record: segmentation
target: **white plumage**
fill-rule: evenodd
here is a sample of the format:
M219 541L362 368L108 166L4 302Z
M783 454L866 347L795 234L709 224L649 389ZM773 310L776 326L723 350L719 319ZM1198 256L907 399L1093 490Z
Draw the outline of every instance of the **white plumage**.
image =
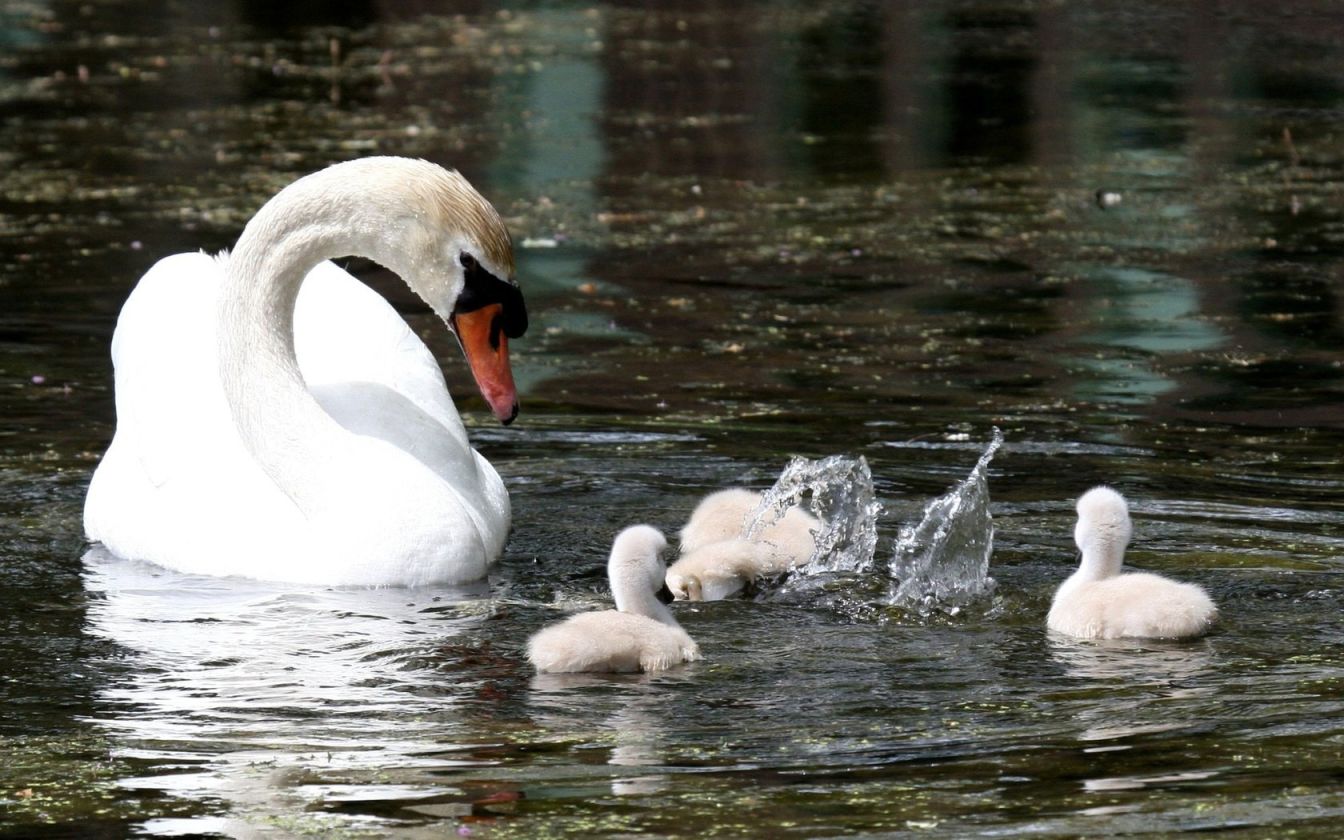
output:
M649 525L636 525L622 531L614 540L608 564L609 581L617 609L579 614L539 631L528 640L528 659L540 673L555 673L657 671L701 658L698 646L655 595L662 586L664 567L660 556L667 544L663 534Z
M435 358L386 301L326 258L353 253L369 256L398 272L445 320L456 326L467 260L476 260L497 283L511 283L513 268L507 233L490 207L460 175L421 161L374 157L337 165L290 184L251 220L231 255L180 254L162 259L142 278L123 307L112 342L118 429L93 477L83 512L86 534L116 554L186 572L322 584L411 585L479 580L502 549L510 523L509 498L495 469L472 449ZM511 419L513 383L509 375L491 403L502 419ZM506 343L497 350L507 375Z
M763 494L740 488L731 488L710 494L698 504L680 535L681 555L667 572L665 582L678 600L718 600L733 596L752 580L784 572L809 560L815 549L815 535L822 528L819 520L796 505L747 539L748 518L759 508Z
M1082 554L1081 567L1058 588L1046 621L1049 629L1077 637L1093 639L1138 638L1189 638L1205 634L1217 619L1217 607L1199 585L1178 582L1152 573L1120 573L1132 528L1125 498L1111 488L1102 486L1088 491L1078 501L1075 541Z

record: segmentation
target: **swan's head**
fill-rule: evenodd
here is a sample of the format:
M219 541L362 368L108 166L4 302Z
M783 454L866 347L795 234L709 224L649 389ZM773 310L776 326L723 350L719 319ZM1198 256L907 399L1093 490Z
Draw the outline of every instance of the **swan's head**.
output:
M506 424L517 415L517 397L508 357L508 339L523 336L528 320L522 294L517 284L510 235L496 210L458 173L419 159L377 156L338 163L295 181L267 202L247 225L227 263L233 282L292 322L294 303L304 277L317 262L353 254L370 258L395 272L443 319L458 338L476 382L493 413ZM232 305L229 311L243 318L251 309Z
M650 525L635 525L622 530L614 540L608 564L608 574L617 609L624 611L633 611L627 608L637 599L646 599L654 593L661 594L666 587L664 581L665 568L661 556L667 545L666 539L660 531Z
M346 183L359 192L359 202L370 211L366 223L374 227L374 258L396 271L444 320L457 337L479 389L495 416L506 425L517 415L517 397L508 355L508 339L522 337L529 324L524 299L516 280L513 248L508 230L492 205L459 173L425 161L391 157L372 157L337 165L330 170L350 169Z
M523 296L516 282L512 244L507 230L497 212L459 173L435 167L437 177L427 179L432 189L433 227L447 233L446 238L435 245L434 262L449 282L444 299L452 304L430 302L456 334L479 389L496 417L506 425L514 419L518 410L516 392L508 357L508 339L521 337L527 329L528 319Z
M1118 573L1123 561L1124 552L1131 538L1132 528L1126 501L1122 495L1107 486L1098 486L1083 494L1077 502L1078 519L1074 532L1075 543L1083 555L1084 563L1100 563L1099 571L1109 574Z

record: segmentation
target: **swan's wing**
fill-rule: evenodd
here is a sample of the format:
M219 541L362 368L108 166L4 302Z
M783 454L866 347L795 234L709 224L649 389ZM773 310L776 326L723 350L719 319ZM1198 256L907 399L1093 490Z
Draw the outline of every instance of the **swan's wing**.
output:
M466 436L458 414L450 398L437 360L386 299L328 260L312 268L301 287L295 311L295 347L303 375L310 388L357 383L377 383L403 396L466 445Z
M152 486L163 486L205 449L218 446L221 440L232 436L226 407L215 370L215 299L223 274L219 260L202 253L172 255L159 261L140 280L120 312L112 343L117 415L116 443L139 465Z
M268 529L267 510L282 518L292 506L254 465L234 430L217 374L215 343L215 299L224 275L219 260L196 252L161 259L138 283L120 312L112 346L117 414L116 432L91 481L83 516L87 535L119 555L169 564L179 558L197 556L197 546L216 537L221 523L248 522L248 529ZM248 510L246 517L238 513L240 504Z
M386 299L331 262L323 262L310 271L301 287L295 311L295 348L306 383L324 409L349 431L388 442L436 473L472 516L492 555L502 549L509 519L509 501L502 481L490 463L471 448L466 431L448 392L438 361Z

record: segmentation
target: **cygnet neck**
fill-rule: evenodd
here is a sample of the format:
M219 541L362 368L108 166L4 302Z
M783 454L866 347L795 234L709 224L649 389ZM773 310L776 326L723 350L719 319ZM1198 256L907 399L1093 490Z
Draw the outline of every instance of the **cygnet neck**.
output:
M1100 580L1116 576L1121 572L1129 536L1127 532L1110 525L1111 524L1079 523L1076 541L1082 557L1076 577L1083 580Z
M669 626L679 627L678 623L668 608L658 600L656 593L662 582L661 577L656 577L653 567L662 565L656 555L629 562L635 558L625 558L625 562L612 562L609 568L610 584L617 611L646 616Z

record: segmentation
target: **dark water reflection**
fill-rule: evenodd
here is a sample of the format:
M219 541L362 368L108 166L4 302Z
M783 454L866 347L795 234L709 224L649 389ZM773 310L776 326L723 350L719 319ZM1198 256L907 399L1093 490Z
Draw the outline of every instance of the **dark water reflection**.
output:
M1344 154L1344 13L1323 3L987 3L640 3L26 3L0 8L0 740L0 831L6 835L542 833L1076 835L1204 830L1332 836L1343 810L1344 685L1339 606L1344 583ZM500 570L482 590L343 592L188 578L89 556L78 523L85 484L113 428L107 341L130 284L162 254L229 246L252 211L281 184L328 162L377 153L417 155L462 169L508 216L535 325L513 349L525 408L515 427L472 429L511 487L516 528ZM992 469L995 598L956 617L869 624L798 606L725 602L680 612L707 661L659 678L536 679L521 661L526 635L567 610L605 603L602 563L612 533L640 519L674 531L703 491L732 483L769 484L790 455L864 454L887 510L879 552L926 500L963 477L995 424L1008 439ZM1048 597L1071 563L1071 499L1101 480L1130 494L1137 524L1134 564L1204 583L1224 608L1222 629L1199 644L1076 644L1044 633ZM485 417L449 338L392 278L357 264L432 342L470 423Z

